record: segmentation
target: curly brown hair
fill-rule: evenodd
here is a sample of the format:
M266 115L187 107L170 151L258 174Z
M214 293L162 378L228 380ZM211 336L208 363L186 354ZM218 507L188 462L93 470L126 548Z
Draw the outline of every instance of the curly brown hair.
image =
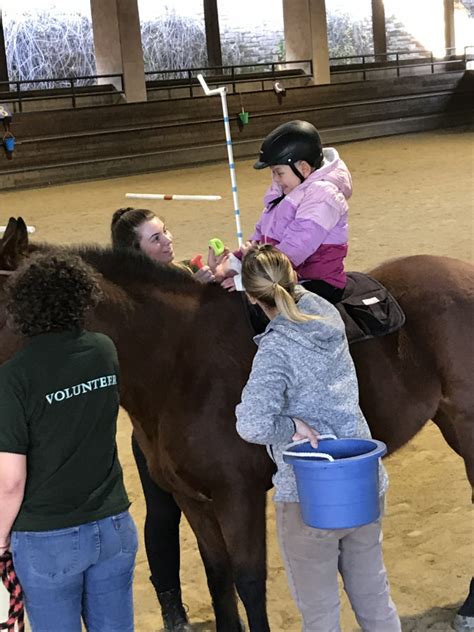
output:
M102 296L97 273L78 256L59 253L34 255L11 276L5 286L7 301L6 307L9 320L17 332L29 337L45 333L81 329L84 324L87 309L96 305Z

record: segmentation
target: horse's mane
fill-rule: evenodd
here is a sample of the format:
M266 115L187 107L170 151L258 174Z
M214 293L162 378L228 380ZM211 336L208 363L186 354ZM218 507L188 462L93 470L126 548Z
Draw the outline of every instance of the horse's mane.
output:
M162 264L154 261L139 251L128 249L114 249L110 247L102 247L97 245L59 246L42 243L32 245L31 251L45 252L50 251L59 251L77 255L96 270L106 279L119 286L128 285L134 283L153 284L158 286L162 291L188 292L201 287L185 269L179 265Z

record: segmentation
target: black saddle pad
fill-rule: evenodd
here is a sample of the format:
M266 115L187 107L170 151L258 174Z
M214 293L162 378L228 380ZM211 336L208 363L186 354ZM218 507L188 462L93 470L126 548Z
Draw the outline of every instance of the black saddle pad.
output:
M358 272L348 272L347 277L347 283L341 301L335 304L345 324L347 337L350 344L393 333L403 326L405 322L405 315L397 301L381 283L367 274Z

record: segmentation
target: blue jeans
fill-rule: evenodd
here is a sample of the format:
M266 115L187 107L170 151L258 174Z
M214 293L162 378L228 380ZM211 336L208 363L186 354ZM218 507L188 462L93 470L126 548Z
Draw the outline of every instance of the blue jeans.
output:
M132 583L137 545L137 530L128 511L112 517L70 528L40 532L12 532L12 550L15 568L24 592L26 612L33 632L81 632L81 615L88 632L134 632Z

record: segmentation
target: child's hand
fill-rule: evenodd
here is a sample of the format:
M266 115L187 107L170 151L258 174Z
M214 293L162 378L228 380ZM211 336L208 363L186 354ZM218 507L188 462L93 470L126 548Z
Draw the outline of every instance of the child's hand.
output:
M255 241L247 241L240 247L240 251L242 254L242 256L245 256L251 248L255 246L259 242Z
M223 270L222 266L224 265L227 260L230 251L227 247L222 254L216 257L214 250L209 246L208 252L208 256L207 263L209 267L215 275L217 268L224 279L225 274L223 274Z
M215 281L215 276L211 269L206 265L205 265L193 274L195 280L203 284L211 283L211 282Z
M305 439L309 440L312 447L317 449L318 443L319 433L310 426L305 422L297 418L293 418L294 424L295 422L296 431L292 437L292 440L295 441Z

